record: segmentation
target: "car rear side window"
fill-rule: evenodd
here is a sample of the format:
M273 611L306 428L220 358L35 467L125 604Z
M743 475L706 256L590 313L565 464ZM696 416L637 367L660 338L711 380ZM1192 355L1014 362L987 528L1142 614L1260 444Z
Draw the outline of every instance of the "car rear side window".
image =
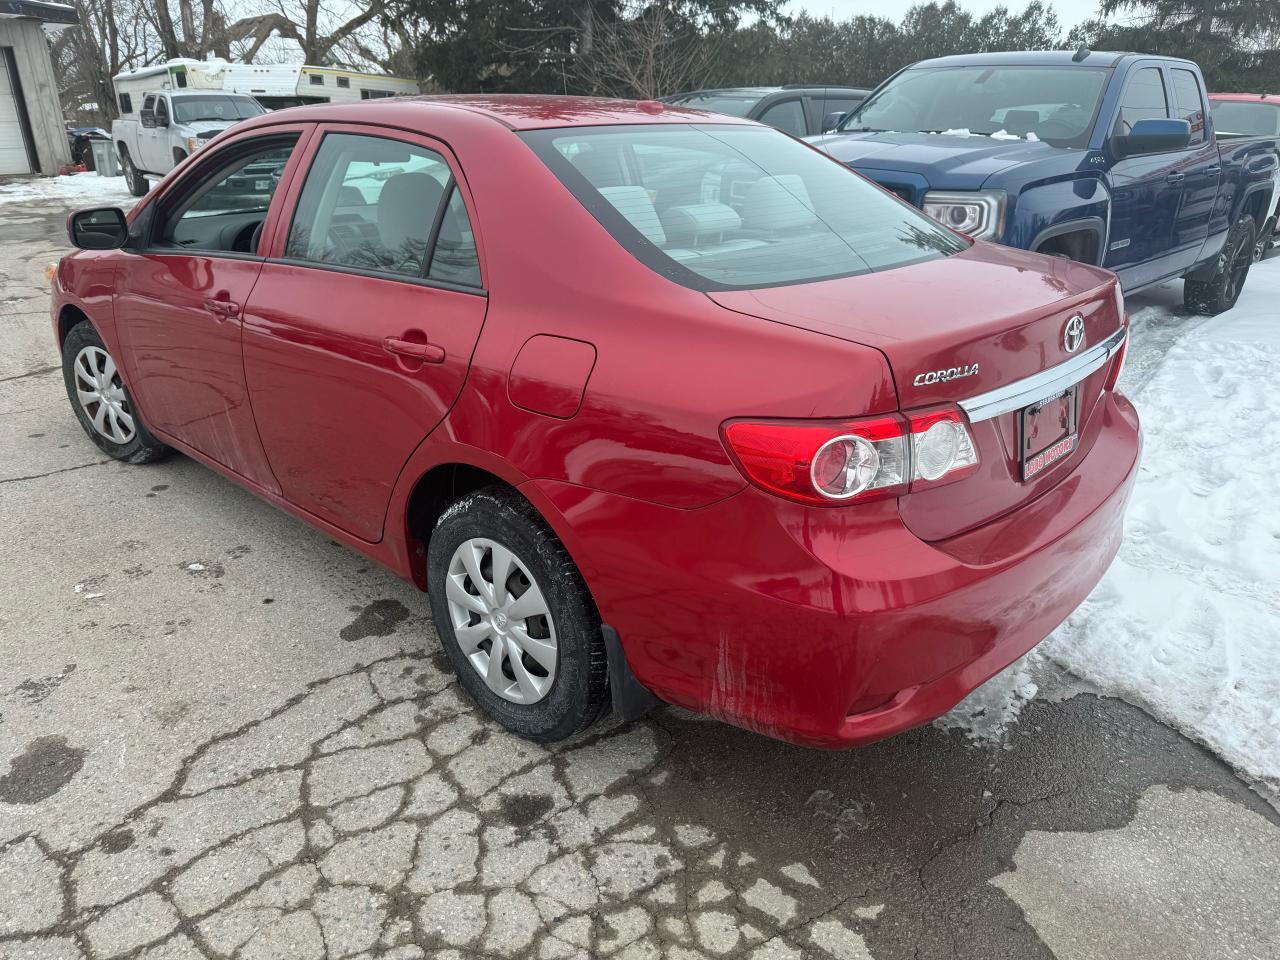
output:
M1280 105L1258 102L1217 100L1211 102L1216 135L1233 137L1246 136L1280 136Z
M754 125L653 124L526 131L521 136L615 239L650 268L686 286L706 290L742 289L813 281L888 269L952 254L967 248L967 242L821 153L773 129Z
M803 106L800 100L796 98L780 102L769 107L758 118L760 122L798 137L803 137L806 133L805 118Z
M1186 119L1191 125L1191 145L1203 143L1205 139L1205 108L1201 97L1199 84L1194 73L1188 70L1175 68L1171 72L1172 82L1176 106L1175 118Z
M1118 136L1127 136L1136 122L1143 119L1166 118L1170 116L1164 82L1161 71L1154 67L1146 67L1139 70L1128 79L1117 118L1114 134Z
M417 145L383 137L327 133L315 157L299 199L284 255L289 259L346 268L479 286L479 271L470 224L447 163L440 153Z

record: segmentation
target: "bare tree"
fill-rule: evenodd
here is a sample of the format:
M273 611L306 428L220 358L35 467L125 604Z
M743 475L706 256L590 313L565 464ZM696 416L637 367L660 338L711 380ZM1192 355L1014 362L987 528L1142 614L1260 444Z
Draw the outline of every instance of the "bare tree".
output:
M252 62L272 35L295 42L300 47L304 62L319 65L332 63L342 58L344 52L351 52L377 32L378 20L385 8L385 0L370 0L362 4L354 4L341 0L273 0L272 9L237 20L226 29L231 38L244 44L238 52L242 62Z
M616 17L602 16L597 8L591 7L584 18L576 65L579 78L591 93L650 99L703 85L715 63L717 44L714 37L664 3L644 3L631 0L623 4Z
M111 78L126 70L145 64L154 52L139 0L73 0L81 21L77 25L61 31L53 42L52 54L58 69L64 112L72 119L87 110L91 114L81 118L106 123L118 115Z

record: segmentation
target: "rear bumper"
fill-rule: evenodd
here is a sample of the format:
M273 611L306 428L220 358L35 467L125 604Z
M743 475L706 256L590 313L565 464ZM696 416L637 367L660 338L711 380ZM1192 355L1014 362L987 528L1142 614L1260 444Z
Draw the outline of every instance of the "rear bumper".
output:
M1101 578L1120 546L1123 516L1140 456L1138 416L1126 399L1109 394L1101 404L1102 430L1089 454L1052 491L1005 517L958 537L931 545L916 538L902 523L893 500L850 509L822 509L788 503L751 488L702 510L674 510L559 483L536 482L537 490L565 520L568 544L582 568L606 622L618 629L636 678L663 699L770 736L818 747L836 748L869 743L934 719L1042 640L1074 610Z

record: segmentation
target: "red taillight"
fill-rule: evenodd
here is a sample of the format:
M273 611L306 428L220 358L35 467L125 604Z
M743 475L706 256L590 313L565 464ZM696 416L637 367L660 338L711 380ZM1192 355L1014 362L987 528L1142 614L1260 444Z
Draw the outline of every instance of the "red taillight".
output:
M1115 389L1124 367L1127 356L1128 335L1126 330L1126 336L1121 342L1118 352L1112 361L1112 365L1105 384L1105 390L1110 391Z
M978 455L963 414L956 407L950 406L920 412L848 421L732 421L724 426L725 441L748 479L770 492L807 504L830 505L864 502L961 479L976 470Z
M978 464L977 452L964 416L957 407L948 406L920 412L908 413L911 433L912 490L959 480L975 471Z
M726 442L748 478L768 491L805 503L826 505L864 501L875 498L896 495L905 491L903 425L899 418L893 416L853 421L733 421L723 427Z

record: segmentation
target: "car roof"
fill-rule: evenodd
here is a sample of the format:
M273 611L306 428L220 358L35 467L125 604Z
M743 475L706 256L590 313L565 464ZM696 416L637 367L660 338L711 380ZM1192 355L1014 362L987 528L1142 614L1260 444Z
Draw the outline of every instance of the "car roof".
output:
M274 116L276 122L342 122L387 124L411 129L427 121L434 112L447 111L456 119L469 115L479 122L497 123L511 130L627 124L701 123L745 124L750 121L715 115L677 105L648 101L548 95L503 94L499 95L449 95L390 97L344 104L329 104L292 107L243 122L239 126L269 124Z
M1209 100L1252 102L1257 102L1280 105L1280 94L1233 93L1209 93Z
M916 62L912 67L1011 65L1019 66L1046 65L1093 67L1114 67L1127 58L1145 58L1192 63L1178 58L1124 52L1088 51L1086 56L1077 60L1078 52L1069 50L1049 51L1022 51L955 55Z

